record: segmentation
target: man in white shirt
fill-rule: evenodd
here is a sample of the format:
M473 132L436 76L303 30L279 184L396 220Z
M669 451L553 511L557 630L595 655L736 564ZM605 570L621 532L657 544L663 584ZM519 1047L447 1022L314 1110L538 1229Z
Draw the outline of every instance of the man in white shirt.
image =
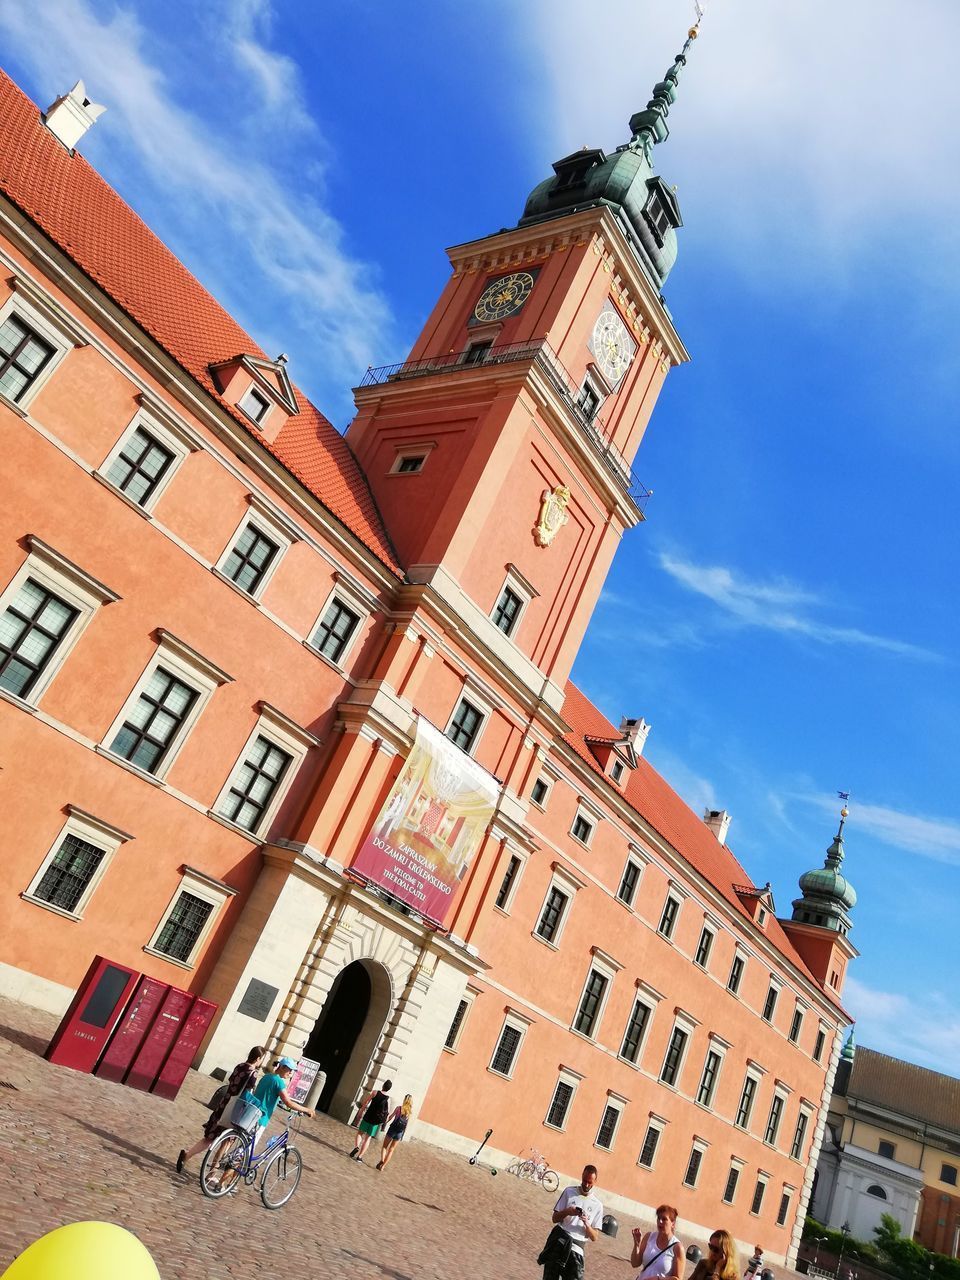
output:
M567 1187L561 1194L555 1206L552 1218L553 1222L560 1225L569 1238L570 1248L566 1261L562 1264L551 1261L545 1262L543 1280L582 1280L584 1269L584 1246L586 1242L596 1240L602 1226L603 1208L599 1198L592 1192L597 1180L597 1168L588 1164L583 1170L581 1184Z

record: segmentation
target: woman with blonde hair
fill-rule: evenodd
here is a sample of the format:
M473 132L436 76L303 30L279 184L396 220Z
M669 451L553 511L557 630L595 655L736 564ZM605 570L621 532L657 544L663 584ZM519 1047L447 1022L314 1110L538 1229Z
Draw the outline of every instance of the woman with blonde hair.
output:
M403 1137L413 1110L412 1095L408 1094L404 1098L403 1103L397 1107L388 1119L388 1127L383 1141L381 1158L376 1167L381 1172L391 1158L396 1147Z
M710 1235L708 1255L697 1264L688 1280L740 1280L740 1264L736 1246L729 1232L725 1230L716 1230Z

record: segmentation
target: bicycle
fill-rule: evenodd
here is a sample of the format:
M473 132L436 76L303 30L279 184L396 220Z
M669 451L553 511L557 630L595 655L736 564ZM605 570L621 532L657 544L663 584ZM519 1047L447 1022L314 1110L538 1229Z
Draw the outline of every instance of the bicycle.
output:
M512 1162L507 1171L513 1173L521 1179L528 1178L534 1181L539 1181L547 1193L555 1192L559 1186L559 1175L549 1167L545 1158L536 1148L531 1148L530 1158L524 1159L522 1157Z
M288 1202L297 1189L302 1173L303 1160L299 1150L290 1144L290 1119L295 1113L290 1112L283 1131L273 1137L259 1155L254 1148L255 1127L252 1131L237 1122L216 1138L205 1154L200 1170L200 1185L204 1196L216 1199L235 1192L241 1184L253 1186L260 1177L260 1194L264 1206L269 1209L278 1209ZM249 1103L248 1111L252 1113L255 1103ZM249 1117L256 1121L255 1113Z

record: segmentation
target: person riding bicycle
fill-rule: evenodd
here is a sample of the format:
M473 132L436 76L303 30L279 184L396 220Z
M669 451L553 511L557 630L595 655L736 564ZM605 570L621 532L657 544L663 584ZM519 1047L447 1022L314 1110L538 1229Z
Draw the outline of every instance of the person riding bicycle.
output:
M258 1121L254 1144L255 1147L272 1116L279 1100L290 1109L312 1118L314 1111L298 1103L287 1093L286 1085L297 1064L290 1058L285 1056L280 1058L270 1073L264 1074L254 1090L253 1096L261 1108L261 1115Z

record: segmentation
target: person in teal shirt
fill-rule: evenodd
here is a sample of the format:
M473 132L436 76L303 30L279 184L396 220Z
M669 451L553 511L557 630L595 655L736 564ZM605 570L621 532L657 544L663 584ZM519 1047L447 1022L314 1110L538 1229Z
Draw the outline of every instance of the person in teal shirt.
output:
M292 1110L310 1117L314 1115L313 1111L299 1104L288 1095L286 1087L292 1072L296 1069L296 1063L288 1057L281 1057L272 1072L264 1074L254 1090L254 1097L260 1105L262 1112L258 1124L255 1145L258 1143L263 1131L270 1121L279 1100Z

